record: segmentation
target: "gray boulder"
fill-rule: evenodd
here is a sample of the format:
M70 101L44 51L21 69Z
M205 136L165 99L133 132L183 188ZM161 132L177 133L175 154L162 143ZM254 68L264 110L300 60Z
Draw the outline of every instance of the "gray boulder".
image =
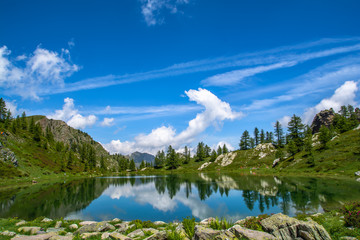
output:
M167 233L165 231L161 231L159 232L154 234L144 239L145 240L167 240Z
M141 237L145 236L144 231L143 233L142 229L138 229L132 232L127 235L128 237L133 238Z
M270 233L276 237L276 239L282 239L284 240L293 239L320 240L331 240L331 238L327 232L324 227L311 220L306 222L295 219L285 215L281 213L278 213L268 218L264 219L260 222L263 227L266 231L266 232Z
M33 235L37 233L37 232L41 230L41 228L39 227L21 227L17 230L20 232L21 232Z
M96 223L93 223L88 225L84 225L74 232L74 234L79 234L95 232L102 232L110 230L115 230L115 227L112 225L106 222L100 222Z
M245 228L244 228L239 225L235 225L228 230L233 233L237 238L242 239L242 238L256 240L265 240L276 239L274 236L268 233L259 231L252 230Z
M357 176L360 176L360 171L358 171L354 173L356 177Z
M132 240L132 238L130 238L117 232L113 232L110 234L110 238L112 239L123 240Z
M194 239L197 240L202 240L213 239L222 232L218 230L215 230L199 225L196 225L195 228Z

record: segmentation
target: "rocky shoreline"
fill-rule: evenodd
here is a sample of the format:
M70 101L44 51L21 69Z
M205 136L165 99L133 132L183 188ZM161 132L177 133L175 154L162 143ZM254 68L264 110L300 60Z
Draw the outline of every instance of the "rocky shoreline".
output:
M101 222L73 220L53 220L48 218L38 219L32 222L28 222L14 218L14 219L3 220L1 226L0 239L25 240L60 240L83 239L97 239L144 240L189 239L200 240L215 239L219 240L232 239L252 239L256 240L275 239L289 240L291 239L302 240L328 240L332 239L324 227L308 217L304 220L299 220L280 213L265 218L255 217L248 217L231 224L212 218L205 219L196 223L194 219L181 222L166 223L161 221L150 222L137 220L129 222L116 219ZM346 236L339 239L354 240L358 238ZM256 230L247 228L253 223L252 228L261 228Z

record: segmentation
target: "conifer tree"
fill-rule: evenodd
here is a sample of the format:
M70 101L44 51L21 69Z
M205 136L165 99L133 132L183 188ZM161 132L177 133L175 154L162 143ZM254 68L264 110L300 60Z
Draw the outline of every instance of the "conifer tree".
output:
M176 169L178 166L178 157L175 151L175 148L174 150L170 144L167 151L167 164L170 170L171 169Z
M219 145L217 149L217 154L218 156L222 154L222 149L220 145Z
M255 127L254 131L254 135L255 145L257 146L259 143L259 131L257 127Z
M0 98L0 122L4 122L6 118L7 114L7 110L5 100L4 102L3 98Z
M204 144L203 142L199 142L197 146L196 157L196 161L199 162L199 161L203 161L205 157L205 153Z
M283 145L283 130L281 125L279 121L276 121L276 122L274 126L275 130L276 144L278 147L282 147Z
M190 161L190 151L187 146L185 146L184 151L184 164L188 164Z
M135 171L136 169L135 163L133 159L131 159L129 167L131 171Z
M210 162L214 162L216 160L217 156L217 154L215 150L212 150L211 155Z
M26 115L25 110L22 114L21 119L21 127L23 130L27 130Z
M165 162L165 154L163 150L162 151L158 151L155 157L154 164L155 168L162 168L164 166Z
M265 134L263 129L261 129L260 136L260 142L261 144L265 143Z
M226 144L223 145L222 153L225 154L229 152L228 147L227 149Z
M246 130L245 130L242 135L239 145L240 146L240 150L245 150L250 149L250 139L249 132Z

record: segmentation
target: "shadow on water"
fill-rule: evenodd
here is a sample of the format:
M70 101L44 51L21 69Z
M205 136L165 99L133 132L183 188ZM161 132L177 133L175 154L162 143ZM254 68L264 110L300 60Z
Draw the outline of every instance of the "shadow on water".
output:
M322 178L254 176L248 175L243 176L232 174L207 174L202 173L189 175L142 176L130 177L88 178L61 183L49 184L38 184L24 188L15 188L0 192L0 217L18 217L24 219L31 219L41 216L56 218L62 217L98 220L106 220L116 217L127 220L137 219L170 221L192 215L198 219L213 216L226 217L234 220L251 215L282 212L291 216L301 213L312 213L325 211L340 207L343 202L356 200L360 200L360 184L355 181Z

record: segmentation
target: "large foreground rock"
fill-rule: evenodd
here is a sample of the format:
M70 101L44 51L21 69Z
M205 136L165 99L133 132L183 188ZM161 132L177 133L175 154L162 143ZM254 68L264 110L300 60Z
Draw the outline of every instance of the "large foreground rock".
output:
M195 231L194 238L196 240L204 240L213 239L222 232L218 230L215 230L211 229L200 225L196 225L195 227Z
M308 222L298 220L285 215L281 213L278 213L268 218L264 219L260 222L263 227L267 232L272 234L278 239L288 240L289 239L295 239L316 240L331 240L331 238L324 228L324 227L320 225L313 221L306 221Z
M47 240L56 235L56 233L52 233L54 232L50 233L42 234L29 236L27 235L18 235L11 239L12 240Z
M83 226L73 233L76 234L80 234L94 232L102 232L110 230L115 230L115 227L112 225L106 222L97 222L99 223L94 223L87 225Z
M239 225L235 225L228 230L233 233L237 238L241 239L245 238L243 239L262 240L267 240L276 239L274 236L268 233L259 231L252 230L245 228L244 228Z

